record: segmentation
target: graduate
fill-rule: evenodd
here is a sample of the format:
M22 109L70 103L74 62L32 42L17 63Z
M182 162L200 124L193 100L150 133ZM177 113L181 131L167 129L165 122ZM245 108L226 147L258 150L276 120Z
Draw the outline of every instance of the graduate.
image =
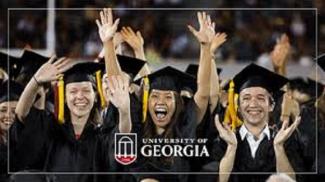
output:
M137 132L140 138L196 138L196 127L198 123L197 117L198 107L193 99L185 106L182 99L180 96L180 91L185 87L189 87L193 89L196 85L195 78L172 67L167 66L148 75L148 80L150 81L148 101L142 104L147 104L147 110L144 112L143 129ZM139 159L137 166L133 171L138 172L186 172L190 171L189 158L173 157L151 157L144 159ZM160 181L187 181L187 175L162 175L162 176L151 174L146 175L136 175L138 181L146 181L150 179L154 179Z
M7 164L8 138L9 129L13 123L15 118L15 110L19 97L23 90L23 87L19 84L13 81L11 81L7 80L7 81L1 84L0 87L0 167L1 165L0 181L9 181L9 176L7 172L8 170Z
M193 27L189 26L190 30L201 44L201 51L198 75L196 84L195 78L172 67L165 67L148 75L148 85L144 87L143 96L148 98L143 100L143 129L142 138L196 138L196 127L202 120L207 110L210 91L210 73L212 57L210 53L210 48L211 42L215 34L214 29L214 25L211 21L210 16L203 12L198 12L198 18L200 25L200 30L196 31ZM133 171L146 172L182 172L190 171L190 167L188 159L180 157L152 157L152 158L140 160L138 167ZM167 175L161 176L160 175L137 175L138 181L145 181L153 179L160 181L188 181L188 175L177 175L171 176ZM185 105L180 95L181 89L188 87L196 91L192 99ZM146 78L143 78L145 83Z
M111 92L115 92L114 96L112 95L111 100L118 109L121 114L119 118L119 125L114 129L112 133L106 133L101 130L102 121L100 114L99 99L97 95L94 73L102 68L99 63L87 62L78 62L71 65L69 60L65 58L56 59L52 56L50 60L41 66L29 82L18 102L16 110L17 118L15 130L11 131L13 135L16 135L15 148L11 150L15 156L12 162L13 171L26 170L30 169L47 172L95 172L110 171L107 157L106 149L112 147L103 141L113 140L114 132L130 132L130 122L128 89L128 81L124 80L120 77L112 77L112 83L110 83ZM58 112L56 116L44 110L39 110L31 106L35 99L37 90L44 84L54 80L59 80L58 96L59 100L58 107ZM52 175L59 181L101 181L100 177L86 174L80 175Z
M257 172L271 173L276 172L287 173L291 178L296 179L295 172L305 172L304 165L302 159L301 148L296 140L296 130L300 122L300 117L295 118L295 122L289 123L286 119L283 123L280 129L276 130L271 129L268 125L270 121L270 113L273 109L275 103L272 94L276 92L287 83L287 79L268 70L254 64L250 64L233 78L234 91L239 94L238 105L238 113L243 122L241 126L236 128L230 127L227 123L223 123L217 114L215 117L215 124L219 134L219 138L214 146L214 155L218 162L219 182L232 181L264 181L268 176L258 175L231 175L232 172L240 172L244 173Z
M15 109L20 95L23 90L22 86L14 81L17 76L18 71L19 73L19 68L17 63L19 62L19 58L5 54L6 53L0 53L0 69L2 75L0 83L0 164L1 168L0 175L0 181L9 181L9 176L7 172L8 170L7 164L8 138L9 129L14 121L15 117ZM8 76L7 71L11 72L10 73L10 77Z

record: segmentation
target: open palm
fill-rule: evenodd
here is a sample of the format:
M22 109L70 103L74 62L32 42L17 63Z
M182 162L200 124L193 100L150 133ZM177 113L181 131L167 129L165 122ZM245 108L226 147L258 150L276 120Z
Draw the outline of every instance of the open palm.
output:
M97 24L100 37L103 43L104 42L111 40L114 36L117 30L118 25L119 23L119 19L116 19L113 24L113 17L111 8L105 8L104 10L100 12L100 17L101 21L100 22L97 18L96 23Z

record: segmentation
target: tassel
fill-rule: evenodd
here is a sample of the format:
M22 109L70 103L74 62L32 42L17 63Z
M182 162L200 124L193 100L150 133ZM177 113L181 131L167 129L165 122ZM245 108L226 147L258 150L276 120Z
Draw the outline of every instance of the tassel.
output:
M234 99L235 108L236 118L236 127L241 126L243 123L239 118L237 114L238 112L238 104L239 94L235 94Z
M63 76L61 76L58 82L58 122L61 124L65 123L64 122L64 83Z
M224 122L228 124L229 125L231 125L231 128L234 132L236 128L242 124L242 121L238 118L237 113L238 106L237 104L238 98L238 94L235 94L234 89L235 86L233 81L231 81L229 85L228 94L228 105L226 111Z
M143 84L144 82L143 89L143 99L142 104L143 118L142 122L144 123L146 121L148 106L149 91L150 87L149 83L149 79L146 75L143 79Z
M103 94L102 83L101 75L101 71L97 71L96 73L96 77L97 89L100 99L101 106L102 108L106 107L106 102Z
M54 115L56 120L58 120L58 83L57 83L53 86L54 94Z

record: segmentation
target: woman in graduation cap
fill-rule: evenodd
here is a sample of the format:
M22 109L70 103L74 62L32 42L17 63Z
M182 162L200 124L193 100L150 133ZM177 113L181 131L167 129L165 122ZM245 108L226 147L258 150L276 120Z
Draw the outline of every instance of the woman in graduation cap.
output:
M229 181L264 181L268 176L258 175L231 175L232 172L239 172L243 173L260 172L267 173L278 172L287 173L291 178L296 179L295 172L305 172L304 165L302 158L302 154L301 147L296 139L297 135L296 129L300 122L300 117L297 117L291 125L287 120L283 121L282 127L277 131L272 130L268 125L270 121L270 114L274 107L274 100L271 94L277 91L287 83L287 79L268 70L254 64L250 64L234 77L230 87L234 87L234 91L239 94L238 105L238 113L243 121L243 124L238 128L232 128L226 123L220 123L218 115L215 116L215 124L220 136L214 147L215 150L213 154L219 163L218 168L220 182Z
M210 53L210 44L214 34L214 26L208 14L199 12L198 17L200 25L200 30L196 31L193 27L189 28L199 41L201 46L201 51L198 75L198 85L193 77L174 68L169 66L156 71L143 78L143 119L143 129L140 134L142 138L164 138L168 139L177 138L196 138L196 127L201 121L208 107L211 61L212 57ZM138 167L133 171L148 172L190 172L189 160L181 157L152 157L150 158L143 158L139 160ZM154 179L161 181L187 181L188 175L162 175L138 175L136 179L144 181ZM186 87L189 87L193 90L197 90L192 100L185 105L180 95L181 90Z
M23 125L15 151L16 156L14 170L28 169L32 167L39 170L47 172L94 172L109 171L109 164L105 163L107 154L104 149L112 147L103 145L103 140L108 137L112 139L113 133L105 133L101 131L101 118L99 114L99 100L97 96L95 80L93 74L102 68L98 63L88 62L84 62L76 63L71 66L68 60L63 58L56 61L53 56L49 61L42 65L32 78L26 87L17 105L16 111L18 120L16 125ZM131 132L130 123L130 116L129 111L128 82L119 77L112 77L112 82L110 84L111 91L116 93L110 97L116 106L121 114L119 118L119 124L113 132ZM58 109L58 116L56 117L46 111L33 108L31 104L35 98L37 89L45 83L59 79L58 98L59 98ZM58 181L96 181L98 176L85 175L56 175Z
M9 129L14 121L15 117L15 110L19 97L23 90L23 87L17 83L13 81L7 81L3 83L2 83L0 87L0 164L1 168L0 177L0 181L9 181L9 177L7 173L7 162L8 140L7 142L8 137Z

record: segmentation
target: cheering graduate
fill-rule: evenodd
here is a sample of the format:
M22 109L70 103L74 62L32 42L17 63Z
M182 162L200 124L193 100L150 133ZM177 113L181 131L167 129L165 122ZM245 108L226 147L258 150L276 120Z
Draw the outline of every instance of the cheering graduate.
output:
M1 181L5 181L9 179L9 177L7 174L7 150L8 142L7 143L8 136L7 136L10 127L14 121L15 115L15 110L19 97L23 90L23 87L19 84L13 81L7 81L3 83L2 83L0 87L0 159L1 157L0 162L1 170L0 179Z
M210 73L212 56L210 52L211 41L215 36L214 27L214 23L212 23L209 14L198 12L198 18L200 26L200 30L196 31L193 27L189 26L190 30L201 44L201 51L199 67L197 79L197 84L195 84L195 78L189 75L171 67L166 67L154 72L143 78L144 87L143 94L143 127L142 138L165 138L169 139L176 138L196 138L196 127L202 120L207 110L210 91ZM138 168L134 171L147 172L155 171L162 172L171 172L190 171L189 159L185 157L165 157L154 157L141 159ZM163 181L173 180L174 181L186 181L189 177L186 175L165 176L149 175L137 175L138 180L146 181L152 179ZM186 86L192 90L196 91L192 99L185 104L181 98L180 93ZM164 144L159 145L164 146Z
M219 138L214 146L214 155L219 163L218 168L220 182L229 181L264 181L268 176L258 175L231 175L232 172L239 172L243 173L256 172L262 172L266 173L277 172L287 173L292 178L296 178L295 172L301 172L305 171L302 159L302 149L297 140L298 134L296 130L300 122L300 117L295 118L294 122L291 125L288 120L284 120L282 126L278 131L272 129L267 125L270 121L270 113L273 109L275 103L271 94L276 92L287 83L287 79L268 70L254 64L250 64L234 77L233 81L235 93L239 93L238 105L238 112L243 121L243 125L238 128L231 127L226 123L220 123L218 114L215 117L215 124L219 133Z
M67 59L63 58L56 61L53 56L49 61L42 65L29 82L20 98L16 109L17 119L11 132L13 142L15 147L10 150L15 157L11 159L11 166L13 171L24 170L37 170L47 172L78 172L82 173L93 172L109 171L109 164L105 163L107 155L106 148L112 148L113 143L106 143L105 141L113 140L114 133L104 133L101 129L101 120L99 106L99 100L97 96L95 80L93 74L102 68L99 63L87 62L83 62L72 64ZM119 100L123 107L118 107L120 115L119 119L119 124L113 132L130 132L127 122L131 122L128 107L129 103L128 90L128 82L119 77L112 77L113 82L110 87L119 94L112 95L112 100ZM58 112L56 116L43 110L42 111L31 106L36 97L36 92L43 84L59 79L57 97L59 101L57 108ZM100 181L99 176L81 175L54 175L57 181Z

